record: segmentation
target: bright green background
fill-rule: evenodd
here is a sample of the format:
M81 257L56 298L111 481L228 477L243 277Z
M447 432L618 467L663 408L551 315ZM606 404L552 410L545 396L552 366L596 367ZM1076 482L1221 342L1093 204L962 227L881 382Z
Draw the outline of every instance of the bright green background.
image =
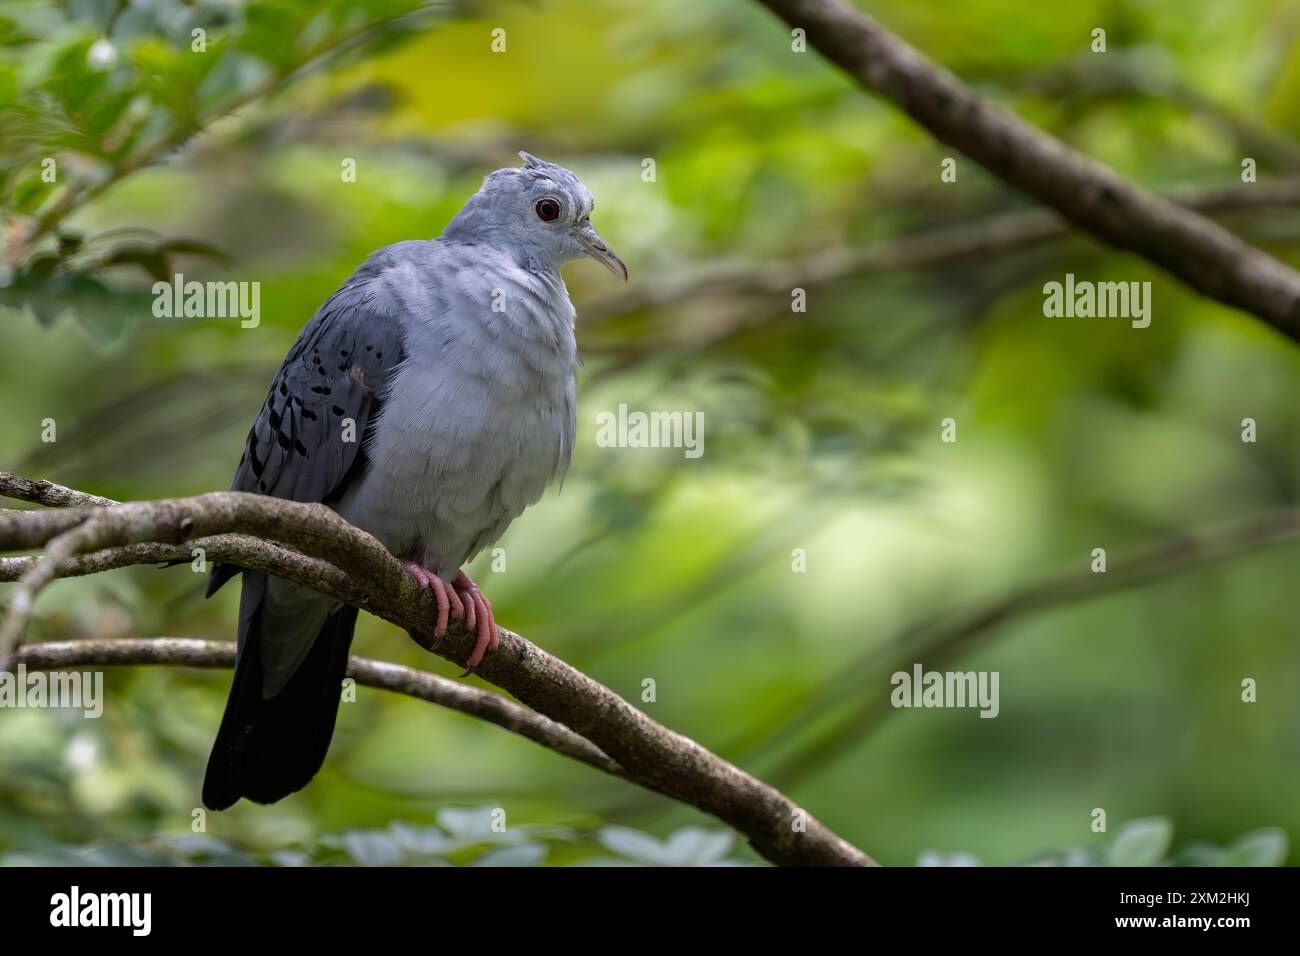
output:
M833 682L831 717L888 689L888 675L853 664L922 620L1087 564L1096 546L1115 557L1178 532L1295 503L1300 490L1300 351L1255 320L1199 298L1140 260L1076 239L927 270L861 277L809 289L807 313L791 313L788 297L721 292L584 325L583 312L620 292L592 262L566 270L586 362L580 377L579 442L569 478L509 530L506 573L472 565L503 622L635 702L646 677L658 685L649 715L782 786L795 801L886 864L913 864L925 850L1008 864L1057 848L1101 846L1090 812L1104 807L1110 822L1167 815L1178 840L1223 843L1260 826L1300 833L1300 666L1295 545L1247 555L1013 622L956 660L960 667L1001 672L1001 716L982 721L971 711L901 711L860 727L830 762L795 774L781 772L825 722L807 720L799 704ZM143 142L268 82L277 92L214 124L166 164L133 174L65 224L83 238L123 226L157 231L104 240L202 239L233 258L176 257L186 277L260 281L262 322L153 319L139 267L93 268L88 298L58 292L0 313L0 466L119 498L173 497L226 487L269 378L304 321L373 248L437 234L486 174L524 149L573 168L598 198L594 220L642 288L671 284L716 263L765 263L963 223L1030 205L962 158L956 184L938 181L945 148L810 54L791 52L789 31L754 3L691 0L493 3L435 18L283 86L273 70L355 20L408 5L371 2L250 4L246 18L211 19L212 51L190 53L187 22L121 15L112 27L118 65L97 80L84 58L116 4L5 3L0 14L2 198L18 223L52 199L36 180L42 155L93 181L121 157L112 138L135 109ZM1261 184L1300 173L1300 2L908 3L869 3L870 13L993 99L1154 189L1239 187L1241 158L1256 157ZM504 807L513 824L572 827L550 845L550 863L590 857L599 827L617 823L662 835L710 821L481 722L364 688L342 711L328 764L308 790L268 809L245 805L209 818L208 833L254 851L319 846L320 836L402 822L426 827L444 807ZM229 675L141 669L111 671L103 720L27 711L0 712L0 851L147 842L154 835L187 833ZM179 635L232 638L237 587L206 603L190 570L140 568L58 583L41 597L31 638ZM705 454L597 448L595 416L618 406L705 412ZM1042 317L1042 284L1068 273L1098 281L1152 281L1153 323ZM1300 261L1294 210L1236 214L1228 223L1294 266ZM363 616L354 651L453 675L391 626ZM1107 28L1109 53L1089 52L1093 28ZM1242 678L1258 681L1258 703L1240 703ZM958 420L956 444L938 441L945 417ZM358 182L340 182L342 158L357 160ZM57 421L57 444L40 443L42 419ZM1240 441L1242 418L1258 422L1258 442ZM794 548L806 549L807 573L791 573ZM507 52L490 51L494 27L506 29Z

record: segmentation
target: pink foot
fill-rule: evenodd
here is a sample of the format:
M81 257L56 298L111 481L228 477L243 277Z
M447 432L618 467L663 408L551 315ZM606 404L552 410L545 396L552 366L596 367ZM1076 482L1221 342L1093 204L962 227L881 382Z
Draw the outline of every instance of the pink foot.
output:
M458 594L464 605L466 617L466 627L472 630L477 628L477 637L475 645L467 662L465 675L472 673L481 661L486 652L496 650L499 645L499 637L491 604L476 584L464 571L460 571L452 583L452 590Z
M435 637L441 637L446 633L449 617L465 619L467 629L477 631L475 645L466 663L465 676L473 672L488 651L495 651L500 644L491 604L472 579L461 570L449 586L439 576L410 561L402 561L403 564L416 580L419 586L433 591L438 607L438 614L433 632Z
M438 613L433 633L435 637L443 637L447 628L449 615L458 619L464 617L466 612L460 597L454 588L449 586L435 574L410 561L402 561L403 564L416 580L420 587L432 590L437 601Z

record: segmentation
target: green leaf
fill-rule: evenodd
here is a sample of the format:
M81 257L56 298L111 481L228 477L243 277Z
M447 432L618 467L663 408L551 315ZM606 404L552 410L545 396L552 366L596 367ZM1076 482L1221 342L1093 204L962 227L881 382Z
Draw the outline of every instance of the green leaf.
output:
M494 837L498 835L493 829L493 810L490 806L469 809L455 808L443 808L437 812L437 821L449 834L462 840L479 839L485 842L494 841Z
M916 865L920 867L977 867L983 865L979 858L967 853L946 853L930 850L923 850L918 854ZM1042 862L1035 860L1024 865L1057 865L1055 860Z
M442 854L457 847L457 843L441 830L435 827L417 828L396 820L389 825L389 832L398 847L406 854L416 857L424 857Z
M281 867L300 867L309 866L313 862L311 854L301 850L285 849L272 852L269 857L272 864Z
M1175 849L1166 862L1171 866L1180 867L1211 866L1223 866L1224 849L1206 841L1192 841Z
M1282 865L1287 855L1288 847L1288 839L1286 833L1280 828L1266 828L1248 832L1240 837L1226 848L1220 860L1220 865L1244 867L1274 867Z
M665 842L630 827L608 826L601 830L598 839L602 846L636 864L651 866L707 866L726 865L730 863L726 858L734 842L734 834L729 831L690 827L676 830Z
M636 863L653 866L667 865L667 855L661 842L654 837L632 828L621 826L607 826L600 831L598 840L606 849Z
M730 852L734 843L734 835L731 831L690 827L685 827L674 832L667 841L666 849L675 866L707 866L722 862Z
M473 861L471 865L477 867L531 867L541 865L547 856L548 850L544 845L535 843L521 843L513 846L491 848Z
M403 858L402 849L388 832L380 830L350 830L341 835L343 847L355 863L364 866L391 866L399 864Z
M1173 835L1173 824L1167 817L1153 817L1126 822L1117 832L1107 852L1107 861L1110 866L1125 867L1146 867L1158 865L1170 847Z

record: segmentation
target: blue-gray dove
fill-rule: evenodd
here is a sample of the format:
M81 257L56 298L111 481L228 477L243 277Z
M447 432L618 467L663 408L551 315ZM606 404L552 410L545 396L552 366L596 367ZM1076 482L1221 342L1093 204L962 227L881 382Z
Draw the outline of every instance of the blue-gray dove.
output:
M276 376L248 439L232 488L303 502L322 502L381 541L437 599L436 636L445 632L449 617L463 617L477 639L466 668L472 670L499 641L490 603L461 567L494 541L570 464L575 439L575 312L558 269L575 258L591 257L625 280L628 270L591 225L592 196L571 171L521 152L524 166L495 170L436 240L399 242L375 252L323 305L301 332ZM284 579L245 571L239 614L237 662L230 695L206 772L202 800L211 809L225 809L242 797L268 804L304 787L321 767L332 737L357 611ZM241 569L220 564L211 571L209 596Z

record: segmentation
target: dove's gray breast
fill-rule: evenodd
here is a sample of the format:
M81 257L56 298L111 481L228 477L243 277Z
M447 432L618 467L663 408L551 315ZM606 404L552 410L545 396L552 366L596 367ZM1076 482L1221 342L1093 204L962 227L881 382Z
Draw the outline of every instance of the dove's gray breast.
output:
M548 483L569 466L576 428L574 311L559 273L492 246L435 241L402 243L388 248L393 265L372 281L371 295L401 324L405 356L386 384L380 416L367 437L366 466L336 507L346 519L375 535L393 554L416 561L450 582L462 564L499 538L516 516L541 497Z

